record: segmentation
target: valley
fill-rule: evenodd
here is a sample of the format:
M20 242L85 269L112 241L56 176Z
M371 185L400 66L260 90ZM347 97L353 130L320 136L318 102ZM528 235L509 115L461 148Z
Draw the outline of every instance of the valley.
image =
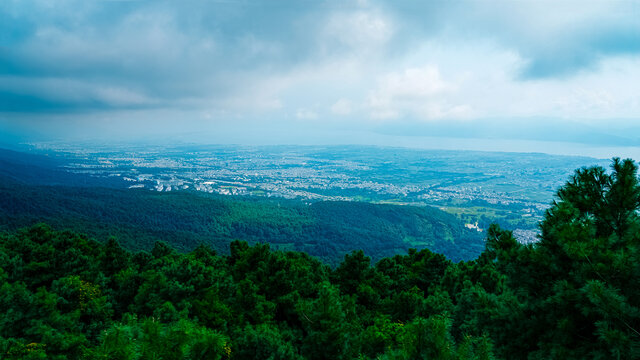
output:
M385 204L435 207L458 217L471 229L481 232L494 222L513 230L520 241L526 243L536 241L538 223L549 206L555 190L566 181L576 168L597 165L605 166L609 161L585 157L562 156L533 153L514 153L432 150L362 146L234 146L172 145L156 146L96 144L35 143L31 147L38 152L61 158L65 161L64 169L68 172L96 177L122 179L128 188L140 188L158 192L193 191L231 196L294 199L307 203L322 201L355 201Z

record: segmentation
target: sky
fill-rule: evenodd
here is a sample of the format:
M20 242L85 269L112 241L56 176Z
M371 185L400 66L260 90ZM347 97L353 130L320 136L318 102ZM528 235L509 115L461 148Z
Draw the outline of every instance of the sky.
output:
M0 11L0 141L11 142L62 139L146 140L157 139L219 143L380 143L425 142L453 138L505 141L578 143L596 146L640 147L640 1L603 0L539 0L379 1L193 0L173 1L1 0Z

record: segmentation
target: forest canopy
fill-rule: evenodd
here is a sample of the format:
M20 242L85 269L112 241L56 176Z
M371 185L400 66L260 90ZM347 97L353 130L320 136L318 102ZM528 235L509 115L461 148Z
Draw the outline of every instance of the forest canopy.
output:
M161 240L149 251L129 251L113 237L102 243L72 231L56 231L44 224L0 234L0 357L9 359L467 359L640 359L640 218L640 190L636 163L615 158L609 172L600 167L579 169L559 191L542 224L539 243L524 245L516 241L511 232L494 225L488 231L484 250L477 259L455 263L426 249L373 261L362 251L350 252L334 268L303 252L274 250L267 244L232 241L229 254L220 254L204 244L189 252L180 252Z
M273 249L305 252L335 266L353 249L361 249L375 260L405 252L410 248L426 247L456 261L475 259L484 247L483 235L475 230L466 228L460 219L435 207L421 207L346 201L331 201L307 203L298 200L272 199L253 197L234 197L190 191L163 193L141 189L126 189L110 188L91 182L91 186L61 185L35 185L2 176L0 170L0 230L13 231L43 221L55 229L68 229L103 240L115 235L121 245L129 250L151 250L157 240L162 240L181 252L191 251L202 243L222 254L229 254L229 242L239 239L252 243L270 243Z

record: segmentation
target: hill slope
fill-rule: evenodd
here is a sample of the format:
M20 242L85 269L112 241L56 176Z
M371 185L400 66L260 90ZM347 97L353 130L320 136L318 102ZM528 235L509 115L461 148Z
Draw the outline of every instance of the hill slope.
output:
M47 222L57 228L67 228L86 233L99 239L115 236L128 248L133 250L150 249L156 240L162 239L181 250L191 250L202 242L226 253L228 244L232 239L242 239L251 242L269 242L276 248L304 251L332 263L353 249L361 249L376 259L403 252L412 247L427 248L444 254L454 260L475 258L484 246L480 234L470 231L455 217L436 209L347 202L327 202L308 205L295 201L242 198L231 198L194 192L157 193L144 190L85 187L29 185L4 178L0 178L0 228L10 230L40 222Z
M454 260L475 258L483 249L484 243L481 235L465 228L458 218L437 209L349 202L321 202L308 205L299 201L243 197L228 197L197 192L158 193L140 189L126 189L122 180L69 173L64 170L64 160L52 157L23 153L0 149L0 229L13 230L40 222L46 222L59 229L71 229L102 239L115 236L130 250L149 250L159 238L186 252L204 243L226 254L229 242L235 239L269 243L279 249L303 251L334 264L345 254L355 249L362 249L375 259L405 252L409 248L427 248L444 254Z

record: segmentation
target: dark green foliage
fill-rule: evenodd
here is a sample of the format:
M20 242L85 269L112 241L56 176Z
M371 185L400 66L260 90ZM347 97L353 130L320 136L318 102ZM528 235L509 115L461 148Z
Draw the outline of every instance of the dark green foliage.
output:
M228 197L189 191L161 193L138 189L122 189L101 187L47 186L21 183L3 175L0 170L0 229L13 231L43 221L58 229L69 229L101 239L116 237L124 247L130 250L151 250L158 238L180 251L191 251L200 244L206 244L220 253L228 253L228 245L232 240L240 239L253 243L270 243L276 249L301 251L317 257L332 265L337 265L345 254L354 249L360 249L377 260L383 257L405 252L412 247L427 247L456 261L473 259L483 250L483 243L481 234L464 227L462 222L454 216L435 208L374 204L351 202L319 202L308 205L299 201Z
M199 326L193 322L185 319L169 323L162 323L152 318L139 321L133 317L129 317L123 322L114 324L105 330L97 347L86 349L83 358L94 359L126 360L149 359L181 360L186 358L197 360L218 360L228 358L229 350L227 337L204 327Z
M229 244L229 255L221 255L204 244L185 254L162 242L156 242L149 252L130 252L112 237L101 243L69 231L60 232L42 224L0 235L0 359L432 359L451 360L474 359L640 359L640 221L639 217L640 191L635 163L614 159L611 174L600 168L581 169L559 192L542 225L540 242L531 246L518 243L510 232L493 225L488 231L485 251L474 261L454 263L434 251L410 249L407 254L384 258L373 265L363 251L350 252L335 269L302 252L272 250L271 245L234 241Z
M296 349L291 342L292 340L292 331L282 330L267 324L261 324L256 326L247 325L245 328L239 329L234 336L235 342L234 341L233 359L252 360L267 360L296 360L304 358L297 353Z

